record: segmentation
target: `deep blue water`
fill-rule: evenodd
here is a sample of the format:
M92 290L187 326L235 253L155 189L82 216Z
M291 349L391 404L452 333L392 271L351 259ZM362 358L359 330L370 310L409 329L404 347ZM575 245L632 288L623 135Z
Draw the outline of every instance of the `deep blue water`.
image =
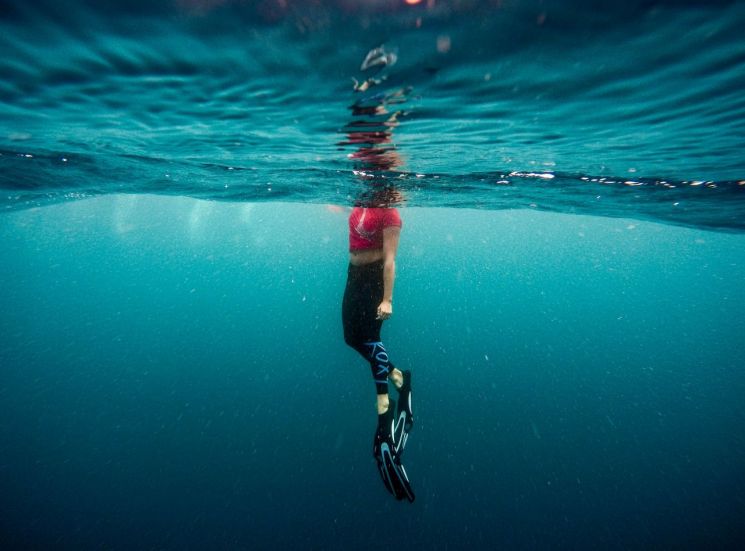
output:
M373 390L368 367L342 342L339 311L346 266L346 215L315 205L215 203L184 199L121 195L9 213L0 218L1 311L0 474L4 541L20 546L144 548L341 548L404 545L413 548L734 548L742 538L745 390L742 349L744 289L743 237L626 220L532 212L405 208L394 313L383 334L395 363L414 369L417 421L404 460L418 495L415 504L397 503L384 490L370 453L375 422Z
M374 548L451 549L742 548L745 496L745 317L745 95L745 6L738 2L689 2L427 1L241 2L184 0L153 5L142 2L0 2L0 548L326 549ZM417 422L404 459L418 496L414 505L394 502L381 485L370 453L376 417L369 368L342 342L339 310L347 262L346 209L391 186L401 192L402 231L394 315L382 333L396 365L413 369ZM394 61L378 72L359 69L368 51L381 45ZM382 82L355 93L352 83L372 76Z

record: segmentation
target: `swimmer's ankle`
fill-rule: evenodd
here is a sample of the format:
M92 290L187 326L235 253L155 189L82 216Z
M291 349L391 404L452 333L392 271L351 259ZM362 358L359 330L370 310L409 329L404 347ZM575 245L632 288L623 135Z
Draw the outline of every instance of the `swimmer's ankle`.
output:
M403 385L404 380L403 379L403 373L395 367L391 372L389 376L392 381L397 389L400 389Z
M389 407L389 399L388 394L378 394L377 397L377 409L378 415L383 415L388 411Z

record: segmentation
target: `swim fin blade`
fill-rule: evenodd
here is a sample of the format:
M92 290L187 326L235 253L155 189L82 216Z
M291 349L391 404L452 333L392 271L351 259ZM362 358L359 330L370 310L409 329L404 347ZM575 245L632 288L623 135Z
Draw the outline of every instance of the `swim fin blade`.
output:
M406 439L404 428L405 424L401 417L394 418L395 402L391 399L388 411L384 414L379 416L379 422L374 441L373 452L381 478L387 490L398 500L407 499L410 503L416 499L405 469L401 463L399 450L403 448Z
M403 383L400 389L398 389L399 394L399 398L394 435L394 439L397 445L397 451L399 455L402 453L414 422L412 406L411 371L407 370L403 372Z

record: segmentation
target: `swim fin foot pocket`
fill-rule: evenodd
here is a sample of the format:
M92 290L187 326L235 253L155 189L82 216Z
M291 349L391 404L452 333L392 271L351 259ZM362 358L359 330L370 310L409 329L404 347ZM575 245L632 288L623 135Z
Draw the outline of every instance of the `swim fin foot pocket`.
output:
M398 500L406 499L410 502L414 501L415 497L405 469L401 462L401 456L408 434L406 430L406 408L400 408L398 414L394 416L396 409L395 401L390 400L390 405L386 413L378 416L378 425L374 439L373 452L381 478L387 490Z

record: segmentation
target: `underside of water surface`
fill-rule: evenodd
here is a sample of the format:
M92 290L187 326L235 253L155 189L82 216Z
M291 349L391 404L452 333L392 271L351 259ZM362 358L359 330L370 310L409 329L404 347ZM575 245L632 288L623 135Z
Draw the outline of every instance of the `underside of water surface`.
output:
M657 220L697 227L741 232L745 226L745 170L741 151L745 141L745 47L739 37L745 21L745 8L738 2L625 2L604 7L588 1L494 1L246 2L182 0L152 7L142 2L80 2L62 6L52 2L5 2L0 16L0 71L0 207L10 210L74 198L111 193L158 193L231 201L280 201L353 204L369 187L397 187L408 205L499 209L524 208ZM362 70L366 54L381 47L384 60Z

